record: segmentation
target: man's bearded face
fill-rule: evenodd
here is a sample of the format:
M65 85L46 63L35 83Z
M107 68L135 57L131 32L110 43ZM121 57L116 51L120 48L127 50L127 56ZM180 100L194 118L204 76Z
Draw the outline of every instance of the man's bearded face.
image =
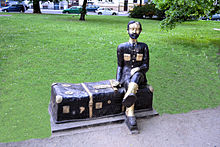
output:
M138 38L140 33L141 33L140 26L138 23L133 23L129 25L129 28L128 33L130 37L130 38L135 39L137 39Z

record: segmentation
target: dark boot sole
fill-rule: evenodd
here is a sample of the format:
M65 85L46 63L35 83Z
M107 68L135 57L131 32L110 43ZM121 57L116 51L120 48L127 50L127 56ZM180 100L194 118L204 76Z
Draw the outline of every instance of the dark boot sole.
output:
M123 99L122 104L126 107L130 107L134 104L135 104L136 99L137 99L136 95L132 94L127 97L128 98Z

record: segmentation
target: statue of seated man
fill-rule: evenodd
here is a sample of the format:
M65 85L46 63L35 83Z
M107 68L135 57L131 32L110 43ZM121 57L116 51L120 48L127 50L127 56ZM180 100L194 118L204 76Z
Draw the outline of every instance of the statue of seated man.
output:
M134 114L134 105L137 98L136 95L139 86L141 85L145 85L147 84L146 73L148 71L149 67L149 52L147 44L139 42L137 42L137 38L138 38L142 30L142 26L141 26L140 22L132 21L130 21L127 26L127 30L130 38L128 42L123 43L118 46L117 51L117 55L118 63L116 79L118 81L116 85L120 85L126 89L126 92L123 99L122 103L126 108L126 123L130 130L131 129L137 129L136 118Z

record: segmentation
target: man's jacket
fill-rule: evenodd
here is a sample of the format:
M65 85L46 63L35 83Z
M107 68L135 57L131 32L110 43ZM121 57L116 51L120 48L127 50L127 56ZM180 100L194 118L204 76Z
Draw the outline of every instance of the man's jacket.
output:
M125 43L123 43L118 46L117 51L118 65L116 79L118 81L122 84L123 83L131 78L131 73L130 73L132 68L139 67L140 69L139 73L140 71L145 77L146 80L146 72L148 71L149 67L149 53L148 46L144 43L139 42L135 44L132 44L128 42Z

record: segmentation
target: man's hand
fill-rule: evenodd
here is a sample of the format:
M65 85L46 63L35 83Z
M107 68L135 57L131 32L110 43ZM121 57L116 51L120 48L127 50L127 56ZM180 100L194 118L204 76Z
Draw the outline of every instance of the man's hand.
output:
M141 68L137 67L130 70L132 71L130 72L131 74L132 77L136 72L140 70L140 69Z

